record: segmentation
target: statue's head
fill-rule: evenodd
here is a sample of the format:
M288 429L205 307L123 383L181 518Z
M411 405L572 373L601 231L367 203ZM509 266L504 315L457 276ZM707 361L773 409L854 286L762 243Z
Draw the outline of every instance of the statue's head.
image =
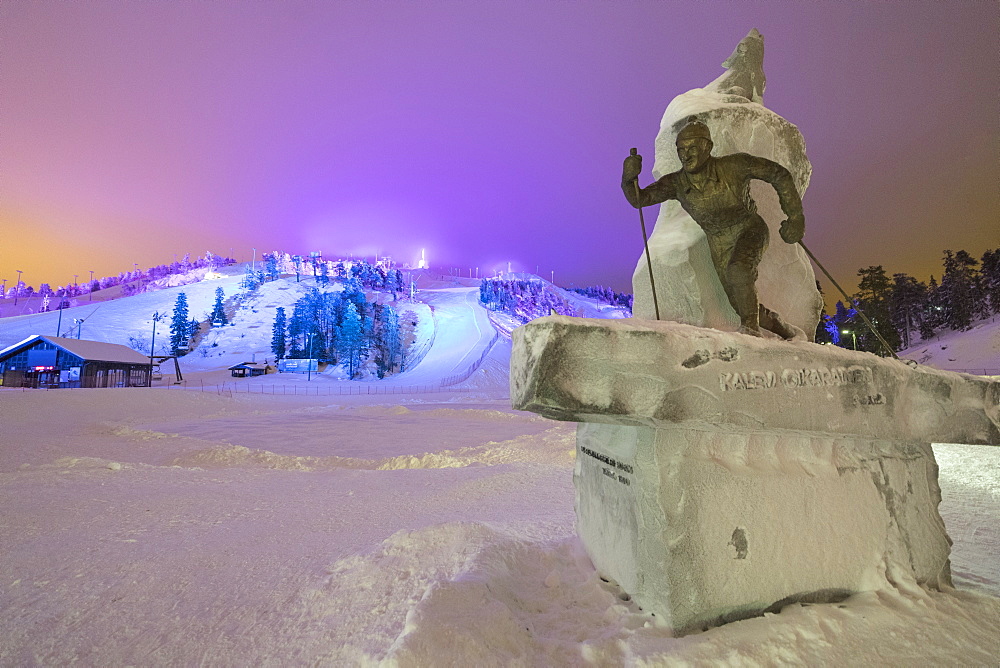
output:
M713 144L708 126L692 116L686 124L678 133L676 139L676 150L683 170L689 173L699 172L706 164L713 148Z

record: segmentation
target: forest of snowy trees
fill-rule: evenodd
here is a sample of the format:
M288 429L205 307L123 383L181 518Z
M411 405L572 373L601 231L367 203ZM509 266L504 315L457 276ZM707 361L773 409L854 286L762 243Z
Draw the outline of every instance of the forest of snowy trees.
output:
M827 342L880 354L886 354L881 345L856 312L860 308L894 350L902 350L942 332L968 330L974 322L1000 313L1000 248L986 251L978 261L966 251L944 251L943 268L940 283L932 276L927 284L904 273L888 274L880 264L858 271L861 280L850 305L837 301L835 314L824 316L817 334L817 342Z
M406 291L403 274L399 269L387 268L380 264L372 264L363 259L349 260L324 260L318 253L307 256L295 255L279 252L263 254L263 265L254 279L259 282L276 279L282 275L295 275L297 282L311 277L317 285L327 285L334 281L353 279L360 285L371 290L390 292L396 295Z
M369 302L358 279L348 278L343 281L343 290L328 292L313 288L295 304L291 314L286 314L285 308L278 308L273 326L272 351L277 359L290 358L319 359L331 364L342 364L350 377L354 377L371 361L379 378L404 370L407 362L405 342L411 339L414 322L410 313L403 322L393 306Z
M492 310L505 312L523 323L538 317L546 316L553 313L572 316L576 315L575 311L565 299L555 293L550 283L539 280L489 278L482 280L480 287L480 300L483 305Z
M584 288L571 288L572 291L602 303L620 307L627 309L631 312L633 305L633 295L626 293L618 293L609 287L603 286L591 286Z

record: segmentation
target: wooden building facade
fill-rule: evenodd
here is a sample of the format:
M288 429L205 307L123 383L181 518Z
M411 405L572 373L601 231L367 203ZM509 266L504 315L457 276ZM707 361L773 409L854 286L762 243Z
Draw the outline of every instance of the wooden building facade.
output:
M17 344L0 351L0 378L4 387L53 388L148 387L151 379L151 365L148 358L136 351L123 345L101 342L39 335L35 335Z

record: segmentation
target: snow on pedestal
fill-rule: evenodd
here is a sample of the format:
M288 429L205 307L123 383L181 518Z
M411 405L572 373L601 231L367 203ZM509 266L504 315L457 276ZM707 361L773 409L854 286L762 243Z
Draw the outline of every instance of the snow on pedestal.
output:
M579 421L575 481L578 532L599 572L617 582L641 606L663 617L679 634L750 616L796 601L831 601L905 577L932 587L950 583L949 540L937 508L941 499L931 441L1000 444L1000 383L947 372L911 368L901 362L816 344L781 342L663 322L631 320L609 321L551 316L515 329L511 368L511 396L514 407L556 419Z
M797 127L764 106L741 97L704 89L694 89L676 97L665 110L655 145L654 180L681 169L675 145L676 133L692 115L709 126L714 143L713 156L743 152L776 161L790 171L800 196L805 195L812 169L806 154L804 140ZM704 232L676 200L661 204L654 230L648 240L661 319L731 331L739 329L740 319L730 304L713 266ZM806 333L812 340L822 308L822 299L816 287L814 271L801 246L784 243L779 235L779 225L785 218L773 187L761 181L752 181L750 190L759 214L767 222L770 232L770 242L760 264L757 285L760 302ZM634 311L636 317L654 318L654 313L646 258L644 252L638 261L633 275ZM805 207L807 238L810 224L808 203Z

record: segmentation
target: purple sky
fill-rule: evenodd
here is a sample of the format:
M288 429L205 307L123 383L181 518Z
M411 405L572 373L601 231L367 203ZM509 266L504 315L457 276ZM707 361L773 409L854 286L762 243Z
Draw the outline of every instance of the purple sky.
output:
M627 291L642 244L635 212L625 204L618 185L621 162L632 145L650 158L660 116L673 96L712 81L738 41L754 26L765 36L766 105L800 127L815 171L805 201L808 245L841 281L853 288L857 269L876 263L923 278L939 271L941 250L964 248L976 256L1000 245L1000 8L994 1L804 2L293 2L26 2L0 2L0 278L63 284L92 270L102 276L173 260L173 254L213 252L249 259L250 249L354 255L380 253L409 262L426 247L431 264L491 269L508 261L567 285L605 284Z

